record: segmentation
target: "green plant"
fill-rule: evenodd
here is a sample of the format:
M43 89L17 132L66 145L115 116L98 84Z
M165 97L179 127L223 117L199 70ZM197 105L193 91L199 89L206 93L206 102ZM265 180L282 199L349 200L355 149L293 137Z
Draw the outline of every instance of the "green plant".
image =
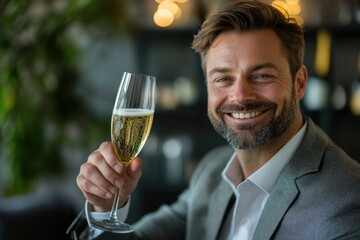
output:
M9 168L6 173L5 184L5 195L13 195L31 191L41 177L54 174L60 174L65 170L61 152L63 143L80 144L88 139L92 132L83 130L81 134L82 139L73 139L71 133L66 130L72 123L85 127L92 124L89 119L87 111L82 104L82 99L75 93L75 87L79 78L76 63L79 52L68 30L76 23L88 26L117 25L122 29L126 26L131 26L126 14L118 15L122 12L127 1L93 1L89 0L73 1L59 0L49 1L31 0L4 1L0 7L0 115L1 137L0 144L6 151L5 159L8 163Z

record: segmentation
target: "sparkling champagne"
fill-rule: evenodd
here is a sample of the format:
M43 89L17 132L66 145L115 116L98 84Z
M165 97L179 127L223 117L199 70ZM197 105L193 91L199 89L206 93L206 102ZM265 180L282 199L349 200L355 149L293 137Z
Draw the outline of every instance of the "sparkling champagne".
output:
M154 112L149 110L141 109L122 109L116 111L112 113L111 128L111 138L114 149L119 159L121 164L128 165L133 157L137 156L140 151L144 145L149 134L151 129Z

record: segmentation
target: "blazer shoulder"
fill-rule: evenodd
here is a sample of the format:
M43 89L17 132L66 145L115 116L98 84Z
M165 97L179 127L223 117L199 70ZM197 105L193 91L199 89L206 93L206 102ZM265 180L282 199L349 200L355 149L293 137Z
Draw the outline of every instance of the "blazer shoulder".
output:
M231 156L235 153L234 152L233 148L227 145L223 145L213 149L210 151L202 158L197 166L191 179L191 183L196 182L197 182L200 177L206 175L217 176L221 177L221 171L223 170Z

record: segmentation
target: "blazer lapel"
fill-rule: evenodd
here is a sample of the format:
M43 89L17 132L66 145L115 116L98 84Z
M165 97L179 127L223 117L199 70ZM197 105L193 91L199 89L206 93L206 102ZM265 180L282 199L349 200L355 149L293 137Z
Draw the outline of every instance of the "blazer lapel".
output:
M284 215L287 210L290 206L299 193L299 192L294 181L289 184L283 177L283 181L279 181L278 183L271 193L268 199L255 231L253 238L253 240L259 240L270 239Z
M204 239L213 240L211 239L216 239L217 236L221 226L228 206L231 198L233 194L233 192L230 186L229 186L223 179L214 192L210 200L209 205L208 226L207 233L207 237Z
M276 230L286 212L295 200L299 193L299 191L296 180L302 176L311 172L318 171L321 161L323 153L324 152L329 140L318 127L314 124L312 120L308 118L307 120L308 124L307 132L301 144L289 163L280 176L272 191L271 192L257 226L254 235L253 240L259 240L270 239Z

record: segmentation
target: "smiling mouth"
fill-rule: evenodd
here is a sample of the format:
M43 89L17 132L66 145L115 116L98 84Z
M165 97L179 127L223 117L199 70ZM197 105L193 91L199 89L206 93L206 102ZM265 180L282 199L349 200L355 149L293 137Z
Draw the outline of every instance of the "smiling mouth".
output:
M237 113L233 113L229 114L234 118L239 119L247 119L254 118L260 115L262 113L259 111L253 111L255 112L250 112L242 113L244 112Z

